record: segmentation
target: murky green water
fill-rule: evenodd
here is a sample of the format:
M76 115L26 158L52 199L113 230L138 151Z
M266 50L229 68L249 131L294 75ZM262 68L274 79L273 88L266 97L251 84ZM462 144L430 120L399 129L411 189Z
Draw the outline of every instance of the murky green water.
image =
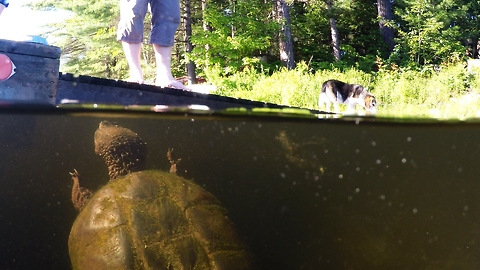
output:
M148 144L148 168L168 170L167 149L174 148L176 156L183 159L178 165L179 175L194 181L215 195L227 209L241 236L253 254L260 269L476 269L480 267L480 128L480 122L435 122L371 120L334 120L272 117L149 113L109 111L27 110L0 110L0 150L2 158L0 165L0 269L69 269L68 236L77 213L71 202L71 182L69 172L78 169L86 187L96 190L108 181L107 169L100 158L94 154L93 135L101 120L113 121L138 133Z

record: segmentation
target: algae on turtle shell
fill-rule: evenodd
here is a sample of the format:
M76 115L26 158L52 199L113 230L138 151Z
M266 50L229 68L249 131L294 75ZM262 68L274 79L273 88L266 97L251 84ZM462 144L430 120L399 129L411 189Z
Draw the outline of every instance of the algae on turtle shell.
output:
M90 198L82 198L85 202L72 227L69 239L69 251L73 269L251 269L252 260L250 255L234 229L234 225L228 217L226 211L212 194L194 183L171 173L154 170L140 170L145 163L146 149L141 146L135 149L135 145L145 145L137 135L129 130L104 121L100 124L95 136L95 145L114 145L114 150L104 147L98 152L104 159L110 169L118 172L108 174L116 176ZM80 189L78 174L73 172L74 189ZM127 154L123 149L133 150L133 154ZM71 197L75 204L74 190ZM130 164L127 169L123 164Z

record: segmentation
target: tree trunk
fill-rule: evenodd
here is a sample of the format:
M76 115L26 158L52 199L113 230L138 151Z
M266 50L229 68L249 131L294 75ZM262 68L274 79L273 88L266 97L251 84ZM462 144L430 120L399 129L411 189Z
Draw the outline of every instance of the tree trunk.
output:
M341 58L340 49L340 38L337 26L336 25L336 21L334 17L333 19L333 14L329 19L330 26L331 32L333 55L335 59L335 61L339 62ZM327 0L327 8L330 13L332 10L333 4L333 0Z
M478 41L478 37L474 37L472 40L472 58L477 59L479 55L478 50L478 45L479 45Z
M393 52L394 46L394 32L393 28L387 26L385 22L393 20L393 16L392 5L391 0L377 0L378 13L379 21L379 25L380 33L385 44L387 45L388 53L387 58Z
M289 7L284 0L277 0L277 15L281 25L281 31L279 37L279 47L280 59L283 64L288 69L294 69L295 65L293 49L293 45L291 31L291 23L289 11Z
M184 36L185 44L185 51L187 54L192 52L193 48L193 46L191 42L192 31L191 8L191 4L190 0L185 0L184 3L184 12L185 10L184 18L185 38ZM196 67L194 62L190 60L191 61L188 61L186 65L188 81L189 84L195 84L197 83L196 76L196 70L195 72Z
M209 52L210 46L211 45L207 44L205 46L205 59L206 59L205 63L205 67L208 68L209 66ZM205 18L202 20L203 26L204 33L205 32L210 32L212 31L211 27L207 24ZM202 0L202 4L201 6L202 10L202 14L204 14L206 13L207 5L206 0Z

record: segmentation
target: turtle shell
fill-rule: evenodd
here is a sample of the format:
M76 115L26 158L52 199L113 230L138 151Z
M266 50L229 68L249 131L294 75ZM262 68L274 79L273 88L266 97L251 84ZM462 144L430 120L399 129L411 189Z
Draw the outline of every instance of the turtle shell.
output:
M79 214L73 225L69 238L69 251L73 269L250 269L250 258L234 229L233 225L226 215L226 211L214 196L199 186L174 174L153 170L146 170L127 174L110 182L94 194Z

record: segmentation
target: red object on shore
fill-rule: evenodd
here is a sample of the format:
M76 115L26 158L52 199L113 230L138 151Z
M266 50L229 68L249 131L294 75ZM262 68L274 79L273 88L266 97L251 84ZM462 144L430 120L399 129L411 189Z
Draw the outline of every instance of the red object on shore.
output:
M15 74L15 66L11 60L8 56L4 54L0 54L0 81L4 81L8 79L13 75Z

